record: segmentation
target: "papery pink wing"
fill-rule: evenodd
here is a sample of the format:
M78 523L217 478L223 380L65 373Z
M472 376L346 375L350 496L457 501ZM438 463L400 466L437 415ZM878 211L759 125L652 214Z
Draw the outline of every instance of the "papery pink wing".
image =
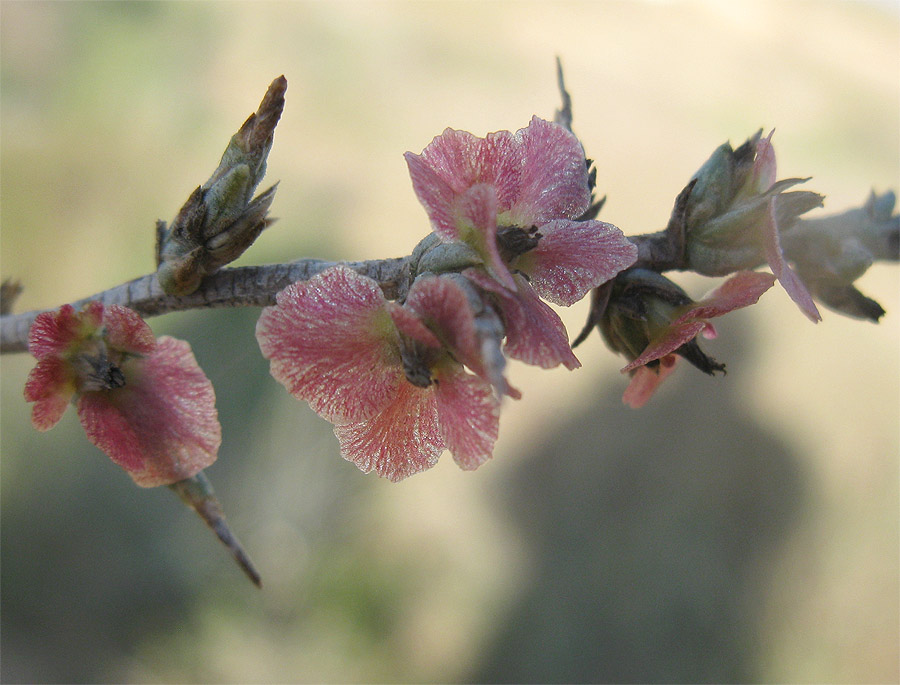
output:
M821 316L809 292L798 276L794 272L787 263L782 252L775 215L775 198L770 198L768 202L767 218L763 230L763 237L767 262L784 289L807 317L814 323L821 321Z
M440 432L433 386L421 388L405 381L399 385L391 403L378 414L364 421L334 426L334 432L340 443L342 456L366 473L374 470L379 475L395 482L434 466L444 449L444 441Z
M412 286L406 299L405 306L415 311L418 316L440 339L459 361L480 375L484 373L483 363L481 358L474 317L468 298L462 288L450 278L430 277L418 279Z
M651 341L639 356L620 370L624 373L645 365L651 361L661 358L673 352L686 343L691 341L709 325L703 320L691 320L684 323L670 325L662 335Z
M75 391L75 383L68 363L62 359L50 356L39 360L35 367L30 371L24 390L25 401L36 403L32 408L32 425L39 431L49 430L61 419Z
M494 384L499 394L505 394L517 399L521 398L521 393L509 385L502 373L505 361L495 347L482 348L482 342L478 335L474 314L468 298L462 287L453 279L446 277L419 278L411 288L404 306L417 312L417 317L438 334L443 344L451 353L455 359L466 366L475 374L490 384Z
M416 194L428 213L436 233L446 239L456 239L456 230L450 209L454 198L476 184L487 184L493 188L501 209L508 209L517 194L521 166L521 149L510 132L502 131L490 134L484 138L479 138L468 132L448 129L428 145L420 156L409 152L405 155Z
M457 194L449 183L440 176L424 157L407 152L405 156L415 193L426 210L435 233L445 241L451 241L459 239L459 231L456 225L452 209L453 202Z
M643 366L636 370L628 387L625 391L622 398L623 403L635 409L643 407L649 400L663 381L675 370L678 357L674 355L670 355L661 359L657 369L653 369Z
M637 247L626 238L618 228L611 224L595 221L576 222L567 220L555 220L538 228L541 236L537 246L517 259L512 265L528 275L533 289L544 299L558 305L569 306L582 299L590 290L603 284L634 263L637 258Z
M580 367L580 363L572 352L565 327L559 317L550 307L540 300L525 279L516 274L517 288L515 292L504 288L479 269L468 269L463 274L480 287L498 296L504 320L507 340L504 349L508 356L544 368L553 368L561 363L571 370Z
M771 140L774 133L774 128L766 138L761 139L757 142L756 151L752 172L753 176L753 185L758 193L762 193L766 191L775 183L777 175L777 168L775 152Z
M497 239L497 198L492 186L485 184L477 184L468 189L454 199L453 208L454 219L459 229L459 239L471 246L482 257L485 267L494 279L511 289L515 289L515 284L507 266L500 255Z
M343 423L362 420L376 414L392 399L403 376L395 327L387 310L385 298L376 282L338 264L308 281L295 283L277 295L277 306L265 308L256 326L256 336L263 354L271 362L270 373L297 398L307 401L313 410L329 421Z
M112 348L138 354L149 354L156 346L156 340L150 328L137 313L130 309L119 305L111 305L106 307L103 316L103 322L105 329L104 337L108 345Z
M394 302L388 302L387 307L394 324L398 330L408 337L428 347L439 348L443 345L438 338L426 325L420 316L412 309L406 306L399 305Z
M771 274L763 272L742 271L733 275L703 299L695 303L684 313L677 317L673 323L677 324L690 320L715 318L734 310L756 304L763 293L767 291L775 283L775 277Z
M107 454L116 463L126 469L138 485L148 487L170 484L191 477L214 462L221 442L221 430L215 405L215 395L212 385L198 365L188 343L163 335L152 353L143 358L130 360L123 365L126 386L112 390L84 393L77 402L79 417L89 440Z
M43 312L37 315L29 331L29 351L36 359L40 359L61 354L76 340L82 335L82 318L71 305L65 304L56 312Z
M440 367L437 373L437 383L434 391L437 403L437 413L442 437L457 464L464 470L473 470L490 458L497 438L499 426L499 402L492 392L490 385L483 380L464 371L462 367L451 362Z
M523 153L523 167L517 198L509 214L513 224L525 228L535 225L541 225L555 219L575 219L588 209L591 197L588 182L588 173L583 149L577 138L565 128L534 116L528 127L518 131L516 135L521 142Z

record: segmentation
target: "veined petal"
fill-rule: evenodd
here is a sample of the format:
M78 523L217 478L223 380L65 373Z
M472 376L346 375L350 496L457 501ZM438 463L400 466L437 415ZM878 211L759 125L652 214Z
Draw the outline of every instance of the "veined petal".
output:
M497 198L493 187L486 184L476 184L455 198L453 205L454 218L459 229L459 239L465 242L482 257L486 269L496 280L508 288L515 290L515 284L507 266L501 258L497 241Z
M675 319L673 323L677 324L692 319L707 319L723 315L736 309L752 305L758 302L760 296L774 284L775 279L773 275L764 272L742 271L733 275L703 299L691 305L687 311Z
M675 370L678 359L677 355L669 355L662 358L657 369L653 369L643 366L637 369L623 395L622 402L635 409L643 407L649 400L663 381Z
M399 384L392 401L378 414L364 421L334 426L334 432L340 443L342 456L366 473L373 471L395 482L436 465L445 445L440 430L433 385L423 389L407 382Z
M715 328L706 320L756 303L761 295L771 287L775 279L770 273L745 271L736 273L702 300L685 306L683 313L676 317L664 331L651 341L639 356L621 370L627 372L674 352L680 347L702 333L708 338L714 338L716 334Z
M424 157L408 152L405 155L414 190L420 202L425 208L431 222L432 228L436 234L446 241L456 240L459 234L451 209L456 193L448 182L435 171Z
M341 423L360 421L380 412L392 398L403 376L395 327L388 312L385 299L377 283L339 264L305 282L294 283L277 295L277 306L265 308L257 324L256 335L263 355L271 361L270 373L296 397L309 402L312 409L329 421Z
M541 297L555 304L569 306L582 299L589 291L613 278L616 274L632 265L637 258L637 247L627 239L619 229L612 224L596 221L577 222L566 220L556 220L539 227L541 237L536 247L521 256L513 263L513 267L528 274L532 286Z
M405 306L416 312L419 317L437 336L458 361L466 365L479 376L485 377L487 373L481 358L479 342L477 336L474 316L466 294L459 285L449 278L430 277L417 280L413 285L406 299Z
M706 328L707 322L700 320L692 320L679 324L673 324L666 328L662 335L650 342L643 352L635 359L620 371L624 373L641 367L654 360L659 359L673 352L686 343L691 341Z
M775 152L771 140L774 133L774 128L767 137L759 140L756 146L756 153L751 174L751 183L757 192L763 193L767 190L775 183L777 175L777 168Z
M437 412L442 438L457 464L464 470L473 470L490 458L497 438L499 426L499 402L492 392L489 384L480 378L466 373L460 365L450 362L438 368L435 392Z
M814 323L821 321L821 316L811 296L803 283L786 262L781 247L775 215L775 199L771 197L768 201L768 208L765 224L763 228L763 237L767 262L784 289L807 317Z
M521 142L523 153L523 167L517 196L509 215L513 224L522 227L544 224L551 220L562 218L575 219L589 208L591 198L586 161L583 149L577 138L565 128L534 116L528 127L517 131L516 138Z
M463 274L480 287L494 294L500 299L507 339L504 349L509 356L543 368L553 368L561 363L571 370L580 367L580 363L572 352L564 325L557 314L538 297L527 281L519 275L515 275L517 290L511 291L503 287L479 269L468 269Z
M440 348L443 344L426 325L418 314L413 310L405 306L399 305L394 302L388 302L387 306L393 322L399 331L410 338L428 347L435 348Z
M70 372L68 363L57 357L50 356L39 360L35 367L30 372L25 386L24 395L26 401L35 403L32 409L32 424L37 430L44 431L48 430L58 423L65 411L75 391L75 381Z
M168 484L191 477L214 462L221 442L221 431L215 406L215 395L212 385L198 365L188 343L163 335L152 353L140 359L129 360L123 367L127 385L113 390L84 393L78 400L78 414L89 440L111 457L113 461L126 469L138 485L148 487Z
M29 352L37 359L60 355L74 342L82 337L84 324L81 316L72 305L67 304L60 307L57 312L43 312L37 315L29 331Z
M123 306L117 305L110 305L103 311L103 323L105 327L105 340L110 347L127 352L139 354L149 354L155 347L157 343L151 329L136 312Z
M504 131L489 134L484 138L479 138L468 132L448 128L425 148L421 155L405 153L415 192L431 218L435 232L447 239L455 238L449 207L454 197L462 194L470 187L482 183L493 186L501 209L509 208L517 192L521 167L521 148L510 132Z

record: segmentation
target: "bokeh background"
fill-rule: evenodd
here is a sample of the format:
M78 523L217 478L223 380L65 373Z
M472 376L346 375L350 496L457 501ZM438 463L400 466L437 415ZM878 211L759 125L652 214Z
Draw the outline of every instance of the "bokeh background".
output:
M272 381L252 335L257 310L192 312L153 319L154 330L188 339L216 387L225 440L217 463L208 470L234 529L264 574L264 591L251 587L200 522L167 489L141 490L86 441L73 412L48 434L33 432L21 392L31 361L24 354L2 358L2 681L7 682L789 681L794 682L898 682L898 352L900 304L897 266L879 266L860 282L889 312L877 326L830 313L813 327L776 287L757 306L725 317L706 349L729 366L728 377L711 379L685 366L641 412L623 407L621 365L595 336L577 350L585 368L546 372L515 364L509 374L525 398L505 404L494 461L463 474L447 455L435 469L397 485L363 474L341 458L329 427ZM269 179L281 182L272 213L281 218L240 261L249 264L313 257L360 259L405 255L429 228L413 193L401 153L420 150L447 126L483 133L525 126L533 113L549 118L558 104L554 58L561 57L574 103L574 127L598 166L598 189L610 197L600 217L633 234L663 227L676 194L717 145L775 127L780 177L808 176L832 213L862 203L871 190L900 189L900 11L896 2L507 2L1 3L0 92L2 159L2 275L26 282L20 309L54 307L151 271L154 220L169 219L216 165L225 144L279 73L288 77L287 104L269 161ZM562 313L571 335L578 332L588 309L583 302ZM678 282L699 297L715 282L681 274Z

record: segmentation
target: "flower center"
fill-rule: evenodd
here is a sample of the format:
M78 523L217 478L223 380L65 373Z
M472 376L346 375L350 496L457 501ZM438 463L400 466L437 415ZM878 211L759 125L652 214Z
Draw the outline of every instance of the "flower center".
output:
M517 257L535 248L542 236L539 232L537 227L523 228L516 226L499 226L497 232L496 237L501 256L506 262L510 262Z
M428 350L425 345L406 336L401 334L400 347L400 357L406 379L415 386L422 388L429 387L433 381L428 361Z
M105 344L99 340L94 340L83 347L72 359L72 365L77 374L79 391L84 392L111 390L125 386L126 382L124 374L117 364L111 360Z

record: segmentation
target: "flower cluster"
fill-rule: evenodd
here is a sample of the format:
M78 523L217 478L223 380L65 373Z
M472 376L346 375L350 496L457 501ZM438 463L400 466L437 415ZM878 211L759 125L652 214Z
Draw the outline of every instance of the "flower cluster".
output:
M188 343L165 336L156 340L147 324L132 310L116 305L105 307L95 300L79 311L66 304L56 312L39 313L30 331L29 351L39 361L30 373L25 388L25 400L33 402L32 423L39 430L50 430L62 417L70 401L75 401L78 415L89 440L125 469L138 485L148 487L171 484L189 478L215 461L221 438L213 387L197 364Z
M334 267L307 282L295 283L278 295L276 306L265 309L257 325L257 337L275 378L334 425L343 456L364 469L397 481L433 465L446 447L463 469L474 469L490 457L498 428L499 395L520 396L502 377L505 362L498 349L502 337L504 355L546 368L579 366L560 318L542 299L568 306L636 261L637 250L614 225L592 220L578 220L591 206L591 188L584 153L578 140L564 128L535 117L528 127L514 133L503 131L479 138L467 132L448 129L419 155L406 155L415 192L430 217L433 233L414 252L413 281L403 303L387 302L377 284L345 267Z

